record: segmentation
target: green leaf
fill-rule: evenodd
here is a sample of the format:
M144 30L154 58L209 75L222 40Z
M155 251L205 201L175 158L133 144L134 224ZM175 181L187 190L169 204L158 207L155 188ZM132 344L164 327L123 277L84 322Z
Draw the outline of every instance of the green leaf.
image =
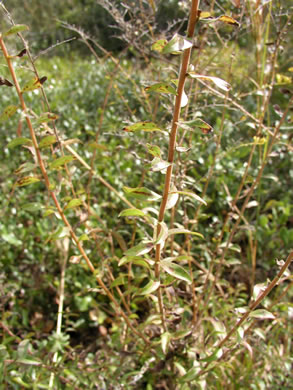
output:
M47 123L51 121L56 120L58 119L58 115L55 114L50 112L46 112L36 119L36 124L38 124Z
M260 309L252 311L249 315L250 318L265 319L275 319L276 317L270 312L264 309Z
M29 172L35 169L36 167L37 166L33 163L27 162L28 163L24 163L19 166L14 172L15 175L19 175L20 173Z
M144 267L148 269L150 269L150 265L148 263L143 257L135 256L125 256L119 261L118 266L121 266L130 262L136 265L138 265Z
M190 77L206 81L210 81L214 83L217 87L225 91L229 91L231 88L230 84L223 80L217 77L208 76L196 74L195 72L188 72L188 74Z
M8 149L9 148L13 148L20 145L32 145L32 143L31 139L23 137L17 137L19 138L15 138L7 144Z
M50 164L49 168L52 169L56 169L60 168L66 164L69 164L67 163L71 162L76 159L74 156L70 155L66 155L64 156L59 158L55 160Z
M77 239L80 241L89 241L90 239L88 235L84 233L85 234L83 234Z
M3 122L7 120L12 116L13 116L19 107L14 105L10 105L6 107L0 116L0 122Z
M94 150L96 149L106 151L107 149L107 147L106 146L102 144L98 144L97 142L92 142L88 144L88 149L90 150Z
M159 147L155 145L152 145L147 143L146 145L148 149L148 152L154 156L154 157L158 157L161 158L161 151Z
M145 286L141 289L139 290L138 295L148 295L154 292L159 288L160 284L160 282L158 281L150 280L150 282Z
M129 188L124 186L123 189L126 193L135 198L145 201L156 201L162 198L161 197L161 196L150 190L144 187Z
M184 383L193 381L197 376L200 370L198 367L193 367L184 375L179 379L179 382Z
M124 285L126 282L127 281L125 276L123 273L122 275L118 275L120 276L114 280L110 285L110 289L111 288L121 285Z
M1 236L2 239L8 243L15 246L19 246L22 245L22 241L16 238L13 233L2 233Z
M164 270L166 272L177 279L182 280L190 284L192 283L192 280L190 275L188 271L187 271L181 266L168 260L166 261L162 260L160 263L160 265Z
M29 27L27 25L21 24L17 24L19 25L16 25L10 28L4 35L4 36L8 36L14 34L19 33L23 31L29 30Z
M152 161L151 164L151 168L150 170L154 172L161 171L161 173L165 173L167 168L172 164L166 161L161 160L159 157L155 157ZM163 171L165 172L162 172Z
M145 217L146 215L142 210L133 208L128 209L124 210L117 216L119 217L136 216L140 216Z
M46 137L41 140L39 144L39 149L48 147L57 142L56 136L52 135L50 135Z
M171 339L178 340L186 337L192 334L192 330L188 329L184 330L181 330L176 332L172 334L171 335Z
M157 83L145 88L145 91L149 92L166 93L177 95L177 93L176 89L171 86L171 85L167 83L161 82L162 83Z
M163 130L156 125L156 124L152 122L148 122L144 121L145 122L138 122L132 125L126 126L123 129L123 131L129 132L142 131L152 132L153 131L159 131L163 132Z
M175 228L173 229L169 229L168 233L168 237L169 236L177 234L189 234L197 236L201 238L205 238L204 237L201 233L189 231L188 229L180 228Z
M169 332L164 332L161 336L161 345L163 353L166 355L168 351L168 349L170 342L171 336Z
M149 241L145 242L143 242L129 249L124 253L126 257L127 256L139 256L145 254L149 252L153 249L154 245L153 242Z
M168 196L166 207L166 209L170 209L174 207L176 204L179 198L179 194L178 194L176 186L173 184L171 184L170 190Z
M179 121L178 126L186 130L194 130L194 128L196 128L200 129L200 133L204 134L208 134L211 132L213 132L213 127L206 122L199 118L196 118L190 121L180 122Z
M207 205L207 203L201 198L197 195L191 191L187 190L183 191L177 191L178 195L179 194L185 195L191 197L195 199L201 203L205 205Z
M82 200L78 198L73 198L75 199L71 199L64 209L64 210L71 209L76 207L80 207L78 206L82 205Z
M22 90L22 92L27 92L35 90L41 87L43 83L43 78L41 79L35 78L26 83Z
M171 53L172 54L181 54L181 52L187 49L192 47L192 42L177 34L175 34L171 41L164 46L162 50L162 53L165 54Z
M151 46L151 49L155 51L162 52L162 51L167 44L169 42L165 39L161 39L157 41Z
M164 243L168 236L168 228L165 222L158 222L154 229L154 243L155 245L162 244ZM158 236L157 237L157 232L160 225L160 232Z
M43 208L45 207L41 204L36 202L34 203L26 203L21 206L21 209L24 210L33 212L35 211L39 211Z
M201 361L206 362L211 362L216 360L220 358L223 354L223 353L222 349L216 349L216 350L212 355L208 356L205 358L200 359Z
M42 364L43 363L37 360L35 360L23 358L22 359L18 359L14 362L21 364L27 365L31 365L38 366Z
M28 177L24 177L20 179L16 182L17 187L20 187L29 185L40 181L41 180L36 177L30 176L26 176Z

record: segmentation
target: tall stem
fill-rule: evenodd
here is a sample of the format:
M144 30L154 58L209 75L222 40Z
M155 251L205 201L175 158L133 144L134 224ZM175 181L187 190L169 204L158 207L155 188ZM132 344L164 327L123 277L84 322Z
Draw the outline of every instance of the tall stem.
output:
M170 165L167 169L162 200L159 213L158 222L159 223L158 228L157 235L159 235L161 229L160 224L164 219L169 192L170 190L175 152L178 124L180 114L182 98L184 91L184 87L191 54L191 48L188 48L183 52L176 96L169 142L168 153L168 161ZM193 38L195 27L198 17L198 12L199 0L193 0L191 6L187 34L187 38ZM161 255L161 244L156 245L155 266L155 275L157 279L160 279L160 271L159 266ZM164 330L166 330L165 315L162 300L162 296L161 287L158 290L158 298L162 321Z

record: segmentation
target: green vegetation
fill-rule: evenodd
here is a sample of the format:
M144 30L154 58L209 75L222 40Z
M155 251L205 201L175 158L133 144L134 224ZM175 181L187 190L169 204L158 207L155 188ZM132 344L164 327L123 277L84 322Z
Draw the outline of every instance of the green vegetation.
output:
M290 389L292 358L292 287L293 198L291 193L293 174L292 139L292 65L288 56L293 44L289 4L282 2L239 1L202 3L198 11L198 1L137 1L127 5L119 1L53 1L41 6L37 0L23 3L29 17L11 0L12 19L5 7L0 3L3 18L0 37L1 53L0 138L1 142L0 297L0 388L7 389L223 389ZM64 40L74 35L79 39L54 47L56 40ZM118 32L120 38L112 41L109 36Z

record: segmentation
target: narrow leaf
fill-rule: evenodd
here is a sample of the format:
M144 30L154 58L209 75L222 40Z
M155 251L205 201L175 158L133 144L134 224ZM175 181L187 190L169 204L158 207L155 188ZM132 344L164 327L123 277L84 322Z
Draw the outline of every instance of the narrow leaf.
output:
M9 87L12 87L13 85L10 81L2 77L0 77L0 86L5 85Z
M130 262L136 265L138 265L144 267L148 269L150 269L150 265L148 263L143 257L135 256L125 256L119 261L118 266L121 266Z
M162 51L167 44L169 42L165 39L161 39L154 43L151 47L151 49L155 51L162 52Z
M179 193L178 195L177 189L173 183L170 188L170 193L169 191L166 207L166 209L170 209L174 207L176 204L179 198Z
M237 21L233 18L229 16L225 15L223 15L216 19L223 22L224 22L224 23L236 26L239 26L240 25L238 21Z
M122 211L118 216L118 217L135 216L141 216L143 217L147 215L143 212L143 211L139 209L131 208L132 209L127 209Z
M32 163L28 162L26 163L24 163L19 166L14 172L15 175L19 175L20 173L29 172L35 169L36 167L36 165Z
M167 354L171 336L169 332L164 332L161 336L161 344L162 350L165 355Z
M161 199L161 196L150 190L144 187L129 188L129 187L124 186L123 189L126 193L135 198L145 201L155 201Z
M14 34L19 33L23 31L29 30L29 27L27 25L19 24L17 25L16 25L10 28L4 35L4 36L8 36Z
M36 123L39 124L46 123L51 121L56 120L58 119L58 115L55 114L50 112L47 112L45 113L39 117L37 118Z
M148 149L148 152L154 156L155 157L161 158L161 151L159 147L155 145L147 144L146 145Z
M189 234L197 236L201 238L205 238L204 237L201 233L195 232L193 232L189 230L182 228L176 228L172 229L169 229L168 233L168 237L169 236L177 234Z
M7 145L8 148L13 148L20 145L31 145L32 143L31 139L23 137L18 137L9 142Z
M144 121L145 122L139 122L132 125L126 126L123 129L123 131L129 132L142 131L152 132L153 131L163 131L163 130L159 128L156 124L152 122L148 122Z
M190 275L188 271L186 270L181 266L175 263L168 261L161 260L160 265L164 270L166 272L177 279L182 280L189 284L193 283Z
M25 92L32 91L41 87L42 84L38 78L35 78L31 80L23 87L22 92Z
M145 88L145 91L150 92L165 93L169 93L175 95L177 95L177 90L167 83L161 82L162 83L157 83L151 86Z
M80 206L81 204L82 206L82 200L78 198L74 198L73 200L72 198L66 206L64 210L75 208Z
M25 177L24 177L18 180L16 184L19 187L26 186L40 181L41 180L36 177L29 176Z
M57 142L56 136L52 135L50 135L46 137L41 140L39 144L39 148L42 149L40 148L45 148L50 146Z
M206 134L207 134L213 131L213 127L209 124L203 120L199 118L192 119L194 120L183 122L178 122L178 126L186 130L194 130L194 128L197 128L201 130L201 133Z
M143 242L129 249L124 253L126 257L127 256L139 256L147 253L151 251L154 246L153 242L149 241L145 242Z
M217 77L207 76L197 74L194 72L189 72L188 75L193 78L200 79L205 81L209 81L213 82L216 86L225 91L229 91L231 88L230 84L223 80Z
M70 155L66 155L66 156L61 157L53 161L50 165L50 169L57 169L61 167L70 162L71 162L76 159L74 156Z
M19 107L14 105L10 105L6 107L0 116L0 122L6 121L8 119L15 114L15 113Z
M195 367L193 367L184 375L179 379L179 382L184 383L193 381L196 378L199 371L199 368Z
M178 195L179 194L185 195L191 197L195 199L201 203L205 205L207 205L207 203L200 197L194 193L190 191L184 190L186 191L177 191Z
M259 310L252 311L249 315L249 317L253 318L262 319L275 319L276 317L270 312L264 309L257 309Z
M154 243L155 245L162 244L164 243L168 236L168 228L165 222L160 222L155 226L154 231ZM159 236L157 233L160 226L160 231Z
M166 161L161 160L159 157L156 157L152 160L151 164L151 168L150 170L154 172L160 171L161 172L166 170L166 169L172 164Z
M173 54L181 54L181 52L187 49L192 47L192 42L177 34L175 34L171 41L163 47L162 52L164 54L172 53Z
M158 289L160 285L160 282L158 281L149 280L151 281L138 292L138 295L148 295L152 293Z

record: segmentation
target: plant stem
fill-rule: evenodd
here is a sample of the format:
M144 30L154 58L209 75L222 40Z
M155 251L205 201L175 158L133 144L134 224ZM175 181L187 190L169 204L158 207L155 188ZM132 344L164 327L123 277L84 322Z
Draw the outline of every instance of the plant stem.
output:
M185 82L191 54L191 47L183 51L180 73L179 72L179 77L172 122L168 151L168 162L172 164L167 169L162 200L159 211L157 237L159 234L161 229L160 224L164 219L165 212L171 183L177 134L178 124L180 115L182 96L183 95ZM187 38L193 38L195 27L198 17L198 10L199 0L193 0L191 6L187 34ZM155 266L155 275L157 279L160 279L160 272L161 244L156 245ZM166 332L166 327L161 288L158 288L158 298L163 327Z

